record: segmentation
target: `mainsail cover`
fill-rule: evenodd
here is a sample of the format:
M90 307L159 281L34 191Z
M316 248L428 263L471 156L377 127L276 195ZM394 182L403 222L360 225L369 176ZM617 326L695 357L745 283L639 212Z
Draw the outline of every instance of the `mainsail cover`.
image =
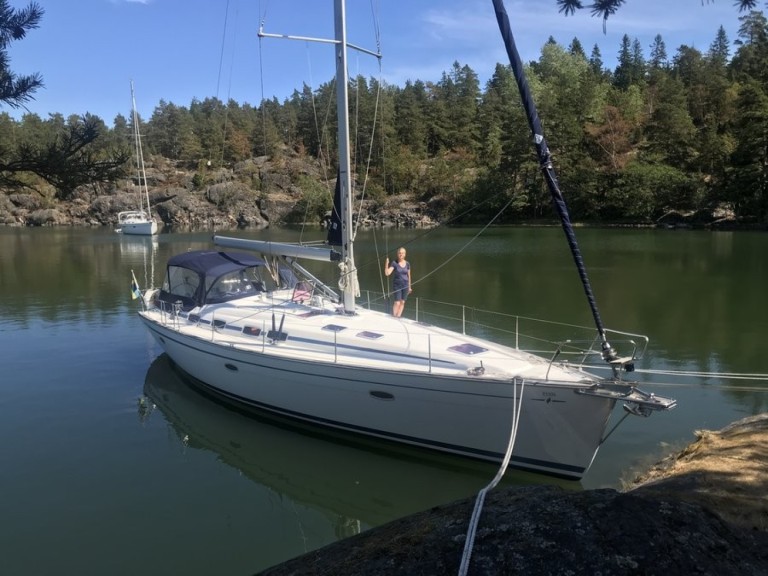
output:
M533 134L537 155L556 210L559 216L589 303L596 326L602 341L603 356L607 360L615 359L616 354L608 342L591 286L570 219L565 200L562 195L538 114L529 87L511 29L508 16L502 0L492 0L498 23L505 45L513 73L517 83L530 128Z

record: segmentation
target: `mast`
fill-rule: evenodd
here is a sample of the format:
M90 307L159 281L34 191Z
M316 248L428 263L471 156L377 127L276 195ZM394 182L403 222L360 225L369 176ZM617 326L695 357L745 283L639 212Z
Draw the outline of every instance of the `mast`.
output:
M352 225L352 183L349 138L347 59L347 42L345 0L335 0L336 76L338 131L339 167L338 177L340 190L342 275L339 283L343 291L344 313L353 314L355 310L355 298L357 290L357 273L354 261Z
M349 144L350 139L348 105L348 94L347 53L349 48L381 59L381 52L369 50L347 43L345 0L334 0L335 34L333 39L316 38L263 32L263 23L259 27L258 37L308 41L333 44L335 48L336 64L336 86L338 129L338 144L339 166L331 225L329 231L328 244L341 247L341 254L339 286L342 292L343 309L346 314L355 314L355 298L360 295L353 249L354 237L352 215L353 183Z
M134 133L136 160L139 184L139 207L140 211L144 211L144 203L146 200L146 215L149 219L150 211L148 188L146 178L140 134L139 120L135 98L134 84L131 79L131 88L132 110Z

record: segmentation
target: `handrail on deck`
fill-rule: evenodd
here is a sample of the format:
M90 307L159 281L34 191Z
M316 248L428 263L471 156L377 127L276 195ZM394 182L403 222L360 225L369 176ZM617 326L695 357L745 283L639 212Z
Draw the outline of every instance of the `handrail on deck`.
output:
M528 348L524 350L539 354L552 354L550 364L563 355L571 355L581 357L574 364L580 368L604 363L602 356L602 339L593 326L586 326L498 312L452 303L417 297L415 301L415 320L421 322L430 317L444 320L448 323L454 323L459 326L462 334L466 334L472 326L479 332L490 331L508 335L512 338L516 349L521 349L521 341L544 343L552 346L548 350ZM631 351L617 360L623 365L630 364L643 358L650 342L647 336L629 332L610 329L606 329L605 334L615 348L621 349L624 344ZM522 324L538 325L547 328L558 328L581 331L592 336L588 339L553 339L522 332ZM431 304L435 308L453 308L460 309L453 315L440 311L427 312L425 304ZM495 324L469 320L479 315L498 320ZM369 294L367 307L371 308L371 299Z
M416 298L415 312L417 321L432 317L444 320L446 324L460 326L462 335L474 331L476 336L487 337L486 333L492 331L503 335L510 341L507 345L516 349L542 356L550 355L549 364L546 374L547 379L552 366L560 357L562 362L579 369L605 363L602 354L602 337L590 327L480 309L463 305L420 298ZM622 368L630 371L629 365L643 358L650 341L647 336L616 330L604 330L612 346L620 350L626 344L630 352L610 363L615 369ZM164 323L179 329L181 317L181 302L171 304L156 300L152 304L160 309ZM588 332L591 337L580 339L558 339L545 332L553 327ZM432 343L429 339L428 346L427 371L433 372ZM523 325L533 327L544 326L539 335L521 331ZM333 334L334 362L338 362L338 334ZM219 327L214 317L211 322L211 340L215 340ZM441 313L440 307L457 308L454 315ZM266 345L264 321L262 319L262 352ZM422 303L428 303L439 310L427 312ZM488 320L481 322L479 316L487 316ZM371 300L369 295L366 302L371 308ZM521 342L528 343L527 347L521 348ZM499 343L506 344L503 337Z

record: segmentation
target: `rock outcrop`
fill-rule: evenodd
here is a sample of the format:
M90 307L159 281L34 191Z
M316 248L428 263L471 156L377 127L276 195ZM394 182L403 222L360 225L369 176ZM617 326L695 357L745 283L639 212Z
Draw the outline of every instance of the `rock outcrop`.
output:
M485 576L514 574L537 575L713 575L765 576L768 567L768 414L742 420L718 432L697 432L698 439L686 449L660 462L624 491L606 489L577 492L546 486L501 489L491 492L486 499L476 535L468 574ZM268 576L329 575L388 576L398 574L441 575L458 573L474 498L440 507L407 517L310 553L261 573Z
M334 182L321 186L324 179L315 163L296 155L275 160L264 157L253 158L229 168L199 170L187 170L163 158L153 157L147 164L147 181L152 212L165 228L176 230L262 228L267 226L303 223L323 225L327 211L323 207L330 207ZM118 212L137 208L138 181L134 176L113 184L81 186L67 201L59 201L34 192L4 194L0 190L0 225L21 226L116 226ZM435 226L438 216L433 207L400 196L387 198L384 202L363 198L353 217L361 218L363 225L398 226Z

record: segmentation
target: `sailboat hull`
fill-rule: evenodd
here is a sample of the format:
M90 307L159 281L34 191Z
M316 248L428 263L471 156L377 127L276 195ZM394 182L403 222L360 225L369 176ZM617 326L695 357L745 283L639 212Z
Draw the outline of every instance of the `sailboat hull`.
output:
M612 380L601 379L581 368L596 350L575 347L580 358L574 365L558 356L573 341L560 342L547 357L465 334L394 316L357 307L357 269L354 262L353 184L349 145L346 19L344 0L335 0L335 26L339 165L334 207L340 218L331 225L342 233L338 258L327 250L214 236L214 242L223 247L253 250L264 258L235 252L191 251L170 258L163 287L143 293L141 319L169 357L204 389L236 404L330 428L483 460L501 462L511 450L510 466L576 480L580 479L594 460L616 402L621 399L632 413L644 415L674 407L674 400L645 394L619 379L620 370L632 366L636 356L619 358L607 342L601 323L597 323L602 336L601 359L611 361ZM338 264L340 296L294 260L310 253Z
M140 222L124 224L126 223L120 224L120 230L122 234L131 235L136 235L151 236L157 234L158 230L157 222L153 221L149 221L145 222Z
M598 397L577 393L587 385L534 381L485 379L346 365L330 361L306 360L280 352L280 344L274 343L248 350L190 334L152 318L152 313L142 312L142 319L159 344L179 368L195 379L199 385L229 402L326 427L478 459L498 462L503 459L510 437L516 398L522 401L521 418L510 466L575 480L580 479L593 461L616 398Z

